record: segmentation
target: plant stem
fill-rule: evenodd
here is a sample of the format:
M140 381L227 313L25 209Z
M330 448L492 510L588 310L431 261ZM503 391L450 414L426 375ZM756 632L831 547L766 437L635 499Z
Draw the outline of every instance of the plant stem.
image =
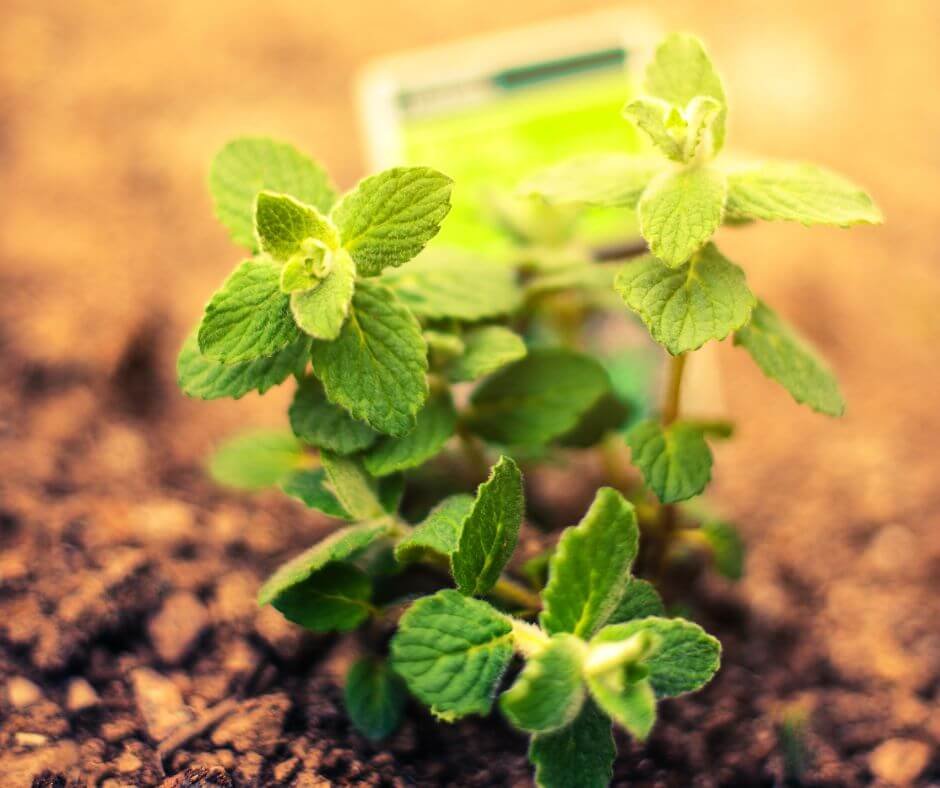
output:
M474 474L481 480L485 480L489 474L489 466L484 451L476 437L462 426L458 426L457 433L464 458Z
M520 583L502 574L492 589L491 593L503 601L515 606L522 608L524 613L532 614L541 610L541 601L538 595Z
M679 355L670 357L669 374L661 415L662 426L668 426L678 419L680 409L681 389L687 354L683 353Z

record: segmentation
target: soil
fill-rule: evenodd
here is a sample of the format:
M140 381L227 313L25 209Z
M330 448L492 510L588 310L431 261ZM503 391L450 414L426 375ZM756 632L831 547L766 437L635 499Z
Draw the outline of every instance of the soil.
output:
M490 16L474 4L413 2L319 8L314 4L11 0L0 33L0 144L5 197L0 232L0 689L0 785L7 786L528 785L525 740L494 717L440 726L415 706L398 734L377 746L352 731L341 709L338 680L351 655L348 643L305 635L253 601L258 582L281 560L316 540L330 525L281 497L227 495L205 479L200 461L213 443L242 426L283 424L284 392L234 403L187 403L174 388L175 352L209 293L237 258L212 216L204 187L205 164L219 144L236 133L265 132L307 144L346 185L361 173L349 87L355 68L368 56L582 8L584 3L517 3ZM689 599L693 614L724 643L723 669L702 694L663 703L660 724L645 747L621 740L615 783L645 786L773 786L785 782L785 761L802 763L802 785L940 785L940 596L940 506L936 353L939 337L936 215L938 104L926 99L936 91L940 13L931 1L884 4L793 2L769 10L744 1L715 4L672 3L663 23L697 30L710 41L735 97L733 144L826 162L867 184L886 210L886 227L848 232L772 226L724 232L722 247L747 267L751 285L823 347L844 383L850 414L837 424L797 408L731 347L720 348L728 407L740 424L735 440L718 448L713 502L742 527L750 545L747 577L737 586L706 578ZM534 496L557 486L557 477L530 480Z

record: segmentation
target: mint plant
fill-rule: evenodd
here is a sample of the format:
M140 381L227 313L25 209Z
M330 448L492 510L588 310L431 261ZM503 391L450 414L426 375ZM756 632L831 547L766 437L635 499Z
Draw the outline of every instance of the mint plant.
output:
M696 554L732 580L743 573L743 544L735 528L694 501L712 477L711 440L730 437L731 424L690 420L679 409L687 353L729 336L798 401L828 415L841 415L844 402L832 372L803 338L750 292L743 270L721 254L712 238L720 225L775 219L844 226L881 221L871 198L844 179L818 167L785 163L721 163L727 112L724 88L702 45L689 35L669 35L646 71L645 94L626 106L625 115L649 136L651 155L602 154L564 162L530 178L521 189L538 200L493 199L493 215L514 243L502 260L469 250L426 249L449 211L452 181L429 167L398 167L372 175L339 198L323 168L290 146L265 139L236 139L216 156L209 179L218 218L250 254L218 289L177 359L179 383L186 395L202 399L237 398L293 380L288 430L251 432L227 442L211 458L210 473L221 483L251 491L273 487L338 522L331 534L276 570L259 590L258 601L313 632L353 633L361 653L346 676L345 703L352 724L369 738L381 739L397 729L410 695L445 723L498 708L510 724L531 736L529 752L539 786L605 785L614 773L614 724L642 741L655 725L657 700L696 691L718 670L721 645L694 622L670 616L654 581L673 599L680 593L666 583L672 566ZM522 566L512 559L525 525L538 520L537 508L526 504L521 467L564 461L569 452L598 452L608 477L582 519ZM669 358L665 396L658 406L624 393L648 385L643 373L626 382L604 354L589 352L591 314L623 313L622 302L644 325ZM614 265L596 261L578 229L579 207L587 203L633 210L650 254ZM627 447L637 475L624 467Z

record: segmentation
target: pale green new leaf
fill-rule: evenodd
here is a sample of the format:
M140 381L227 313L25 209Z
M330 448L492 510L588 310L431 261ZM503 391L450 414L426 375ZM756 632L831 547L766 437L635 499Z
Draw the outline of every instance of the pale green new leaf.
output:
M551 204L578 203L588 205L632 208L636 206L644 190L655 175L664 169L665 163L657 157L634 156L626 154L608 153L577 156L534 174L522 183L518 190L520 194L538 196Z
M315 377L309 376L300 381L288 411L291 427L295 435L305 443L343 455L352 454L367 448L376 441L378 434L367 425L354 419L343 409L327 400L321 384Z
M286 193L326 214L335 202L335 193L326 173L320 166L288 144L264 138L241 138L228 143L216 156L212 164L209 182L217 217L229 230L235 242L250 249L255 249L254 218L255 195L264 190Z
M452 569L459 591L469 596L479 596L489 591L496 582L515 548L524 512L524 502L521 473L515 462L510 457L502 456L491 472L488 480L479 486L474 503L462 526L457 549L452 556Z
M396 167L364 179L351 192L347 193L333 210L332 217L339 229L343 246L355 260L360 276L375 276L387 267L396 267L412 259L439 230L442 221L449 211L452 180L438 171L425 167Z
M430 397L425 406L417 415L416 425L412 431L403 437L384 437L364 456L364 464L370 474L379 477L419 466L436 455L453 434L457 420L457 414L449 391L445 390Z
M223 443L212 455L209 462L209 473L216 482L236 489L257 490L276 484L302 463L304 456L302 447L293 435L282 431L260 430L242 434Z
M551 638L545 648L529 659L513 685L500 696L500 708L512 724L519 729L535 733L551 732L570 724L578 714L584 702L585 692L581 673L585 646L579 638L564 633Z
M663 503L672 503L688 499L702 492L711 477L712 455L701 429L693 423L677 422L665 427L656 420L646 420L635 425L627 435L627 442L631 450L633 464L640 469L646 483Z
M300 339L301 335L291 316L286 295L281 292L279 285L279 269L273 262L263 259L246 260L236 268L210 300L198 330L198 343L202 354L221 363L230 364L273 355Z
M654 617L647 617L605 627L592 639L591 644L618 642L628 639L640 631L656 636L657 646L651 655L645 658L643 664L649 671L649 680L658 698L671 697L698 690L708 682L717 671L720 664L721 646L718 640L706 633L700 626L684 619L670 619Z
M491 260L463 251L444 248L427 250L405 268L387 271L381 279L413 313L423 318L436 319L452 319L469 322L501 316L515 311L522 304L522 291L518 284L515 270L505 263Z
M344 457L325 450L321 450L321 460L332 489L341 505L356 519L365 520L381 517L385 512L377 481L368 474L363 467L360 458Z
M262 606L273 602L291 588L300 584L331 563L351 560L377 540L388 535L391 527L387 522L374 522L348 526L338 530L281 566L265 581L258 593L258 604Z
M274 355L234 364L222 364L203 355L199 351L197 335L195 331L189 335L180 352L177 362L178 385L187 396L207 400L226 397L237 399L252 391L262 394L285 380L289 375L302 372L309 357L310 341L306 338L300 339Z
M580 713L571 724L556 731L532 736L528 755L530 760L535 766L535 783L540 788L607 788L612 778L616 750L610 719L599 710L593 700L588 699L583 703Z
M752 167L728 173L728 195L727 210L730 216L740 219L787 220L809 225L819 224L846 227L857 224L880 224L883 220L881 212L866 192L842 176L824 168L808 164L792 162L767 162Z
M368 574L354 565L336 562L327 565L304 580L286 589L271 601L272 606L290 621L315 632L345 632L356 628L367 619L371 611L372 582Z
M591 357L572 351L558 348L533 350L524 358L499 370L484 381L471 396L471 408L467 415L468 424L479 434L488 440L509 445L540 446L572 430L587 411L610 390L610 379L603 367Z
M501 368L524 357L527 351L524 341L519 335L504 327L495 325L481 327L470 330L463 337L465 349L463 353L448 366L448 377L453 381L473 381L492 373Z
M665 607L662 599L653 585L648 581L632 577L619 604L608 620L612 624L650 616L665 616Z
M308 238L320 241L333 251L338 245L338 237L335 229L326 217L314 207L303 203L291 196L263 190L257 195L255 205L255 227L259 249L280 262L285 262L301 251L303 242Z
M845 403L834 375L812 346L763 302L759 301L753 312L750 322L735 334L734 343L744 347L765 374L782 385L798 403L805 404L817 411L832 416L841 416L845 408Z
M667 102L653 98L638 98L624 108L623 114L645 132L653 144L668 158L677 162L684 162L684 151L680 141L685 132L686 124L678 109Z
M397 730L403 716L407 695L402 681L389 667L385 660L367 657L355 661L347 673L344 691L344 704L353 725L370 740L379 741Z
M615 288L629 308L638 314L650 331L652 337L674 355L697 349L710 340L721 340L746 324L756 303L756 299L747 286L743 270L723 256L710 242L686 264L678 268L670 268L654 257L648 256L625 264L616 278Z
M323 340L332 340L338 336L348 315L355 288L355 265L345 250L338 250L333 256L332 267L328 275L315 286L309 289L292 292L290 296L290 309L297 326L310 336Z
M328 488L328 482L325 470L321 467L295 470L290 473L279 481L279 487L285 494L299 501L309 508L315 509L328 516L344 520L353 520L352 516L347 512Z
M606 675L588 677L587 682L591 695L603 711L638 740L644 741L652 729L656 719L656 697L650 682L645 679L630 683L624 683L619 673L612 672Z
M405 681L410 691L439 717L448 721L473 713L485 715L490 711L497 686L512 656L512 624L510 619L485 602L464 596L456 591L448 589L416 601L401 618L398 629L391 642L391 665Z
M368 281L360 281L354 294L351 313L337 339L331 342L314 341L311 353L314 372L323 384L329 399L346 409L354 418L367 423L378 431L398 437L405 435L414 428L417 414L427 399L427 347L417 320L389 289Z
M701 527L701 533L711 550L713 562L716 570L722 575L732 580L740 580L744 573L745 547L743 539L735 526L727 522L715 520L704 523Z
M419 559L429 552L448 559L457 548L462 525L474 505L474 497L468 494L457 494L443 499L409 534L399 541L395 548L395 558L402 563L409 563Z
M646 70L644 88L647 94L664 100L678 107L684 107L697 96L706 96L714 99L723 107L714 124L714 153L718 152L723 146L725 134L726 100L721 78L715 69L702 43L692 35L674 32L664 38L657 48L653 58Z
M590 508L579 524L564 531L550 560L548 583L542 594L544 608L540 616L541 626L550 633L569 632L586 639L605 624L620 602L630 580L630 569L638 550L639 532L634 507L612 488L600 488Z
M712 167L702 166L662 173L654 179L644 193L639 203L640 230L652 253L670 267L679 267L710 239L721 223L727 192L726 175Z

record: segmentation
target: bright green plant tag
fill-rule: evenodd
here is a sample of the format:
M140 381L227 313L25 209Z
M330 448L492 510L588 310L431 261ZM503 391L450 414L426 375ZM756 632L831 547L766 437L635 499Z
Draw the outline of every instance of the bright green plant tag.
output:
M209 302L198 330L198 340L201 353L211 359L226 364L252 360L273 355L300 339L300 333L291 316L286 295L281 292L279 284L279 268L269 260L260 258L244 261L227 279Z
M609 378L603 367L591 357L572 351L558 348L533 350L523 359L501 369L484 381L471 396L471 410L467 415L468 422L477 433L488 440L512 446L541 446L576 427L579 420L610 388Z
M264 138L239 138L225 145L212 162L209 184L215 205L216 214L222 224L228 228L235 242L250 249L255 250L256 239L254 231L254 207L256 195L264 190L286 193L326 214L335 202L335 192L326 173L320 166L288 144Z
M440 224L450 209L451 179L436 170L424 167L396 167L364 179L336 205L331 216L339 228L343 246L355 260L360 276L375 276L387 267L396 267L414 258L438 232Z
M503 367L524 357L527 351L523 339L512 331L501 326L481 326L471 330L463 336L464 352L451 363L448 369L448 375L451 381L473 381L490 374Z
M714 167L701 166L681 170L665 172L656 177L644 192L639 204L640 230L652 253L673 269L683 264L710 239L721 223L727 191L726 176Z
M633 506L612 488L600 488L590 509L578 525L565 530L549 563L549 581L542 594L544 607L540 617L541 626L549 633L569 632L582 638L588 638L604 625L617 607L630 580L630 569L638 549L639 530Z
M358 628L368 617L371 610L372 580L364 571L348 563L330 563L304 580L286 589L270 602L286 619L315 632L343 632Z
M583 658L586 650L583 641L571 635L561 634L553 637L542 651L529 659L513 685L500 696L500 707L511 723L519 729L535 733L541 733L559 729L571 723L579 713L585 697L584 685L581 672Z
M325 471L322 467L296 470L289 473L278 482L280 488L285 494L318 511L328 516L344 520L350 520L354 519L343 507L332 492L328 488L328 482Z
M490 711L497 686L512 656L512 624L510 619L485 602L473 599L448 589L418 600L405 613L391 642L392 667L405 681L410 691L439 717L447 722L472 713L486 714Z
M343 455L352 454L367 448L377 440L378 434L367 425L354 419L343 409L327 400L321 384L315 377L309 376L300 381L288 413L292 430L297 437L307 444Z
M868 194L845 178L824 168L808 164L771 161L747 168L729 172L727 212L730 216L740 219L787 220L809 225L819 224L846 227L857 224L880 224L883 219L880 211Z
M380 495L377 481L366 472L360 459L352 457L344 457L325 450L321 450L321 460L332 489L341 505L356 519L366 520L381 517L385 514Z
M332 267L325 277L309 289L298 290L290 294L290 309L296 324L307 334L320 340L332 340L338 336L348 315L355 288L355 266L348 254L343 250L339 250L332 255Z
M834 375L812 346L761 300L755 308L750 322L735 334L734 344L744 347L765 374L782 385L798 403L804 404L821 413L832 416L840 416L844 413L845 403Z
M260 394L281 383L290 375L302 373L309 357L310 341L304 337L274 355L234 364L222 364L203 355L199 351L197 335L194 330L185 341L177 360L177 375L178 385L187 396L207 400L222 398L238 399L250 392L256 391Z
M633 577L629 582L619 604L608 620L611 624L652 616L665 616L665 606L659 594L653 585L648 581Z
M493 587L515 548L524 513L524 503L521 474L517 465L511 458L503 456L492 470L489 479L479 487L471 510L462 524L457 550L452 554L452 571L460 593L472 596L483 595Z
M430 552L449 560L450 556L457 548L463 523L474 505L474 497L468 494L458 494L446 498L433 509L424 520L396 545L395 556L399 562L409 563L420 558Z
M384 437L364 456L364 464L370 474L379 477L419 466L436 455L453 434L457 420L457 414L449 391L445 390L431 396L423 409L418 412L414 430L402 437Z
M574 203L599 206L619 206L627 208L635 207L648 184L666 165L661 159L654 157L641 157L622 154L590 154L572 158L535 174L525 181L519 188L520 194L538 196L551 204L563 204Z
M223 443L211 456L209 464L209 473L216 482L229 487L248 490L259 490L276 484L301 464L304 458L301 444L291 434L281 431L259 430L242 434Z
M571 724L556 731L533 736L529 747L529 759L535 766L535 781L539 788L606 788L612 777L616 748L609 719L589 698L583 705L579 714Z
M367 657L355 661L347 673L344 694L344 705L354 726L370 740L377 741L385 738L398 728L404 712L407 696L402 680L392 671L385 660Z
M329 399L346 409L354 418L367 423L378 431L398 437L404 436L414 428L417 414L427 398L427 347L418 322L408 309L386 287L363 280L357 285L350 316L335 341L314 341L311 353L314 372L323 384Z
M711 549L712 559L716 570L722 575L731 580L740 580L744 573L745 553L745 547L743 539L735 526L728 522L713 520L702 524L701 533Z
M303 203L291 196L263 190L257 195L255 205L255 228L259 249L278 261L286 262L296 255L316 255L320 259L337 248L339 240L335 229L326 217L314 207ZM317 241L326 247L308 243Z
M616 278L615 288L629 308L640 316L654 339L674 355L697 349L710 340L721 340L746 324L756 303L756 299L748 288L743 271L722 255L710 242L686 264L678 268L670 268L657 259L649 256L625 264Z
M646 483L663 503L673 503L688 499L702 492L711 477L712 456L701 428L694 423L676 422L666 427L652 419L637 423L626 436L632 453L632 463L641 470Z

